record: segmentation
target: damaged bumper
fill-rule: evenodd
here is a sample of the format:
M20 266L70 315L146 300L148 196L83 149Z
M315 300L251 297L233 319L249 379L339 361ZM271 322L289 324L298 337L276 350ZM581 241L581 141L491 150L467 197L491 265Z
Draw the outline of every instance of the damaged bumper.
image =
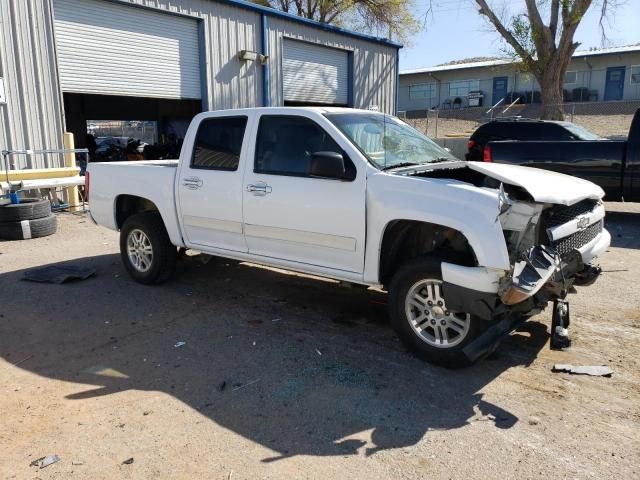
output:
M591 261L609 247L611 239L610 233L603 229L601 233L591 241L561 257L551 248L546 246L538 246L531 249L526 257L515 264L511 272L481 267L468 267L442 262L443 286L449 308L455 311L468 312L486 320L492 320L509 313L535 314L543 309L549 301L563 296L565 291L573 285L588 285L596 281L600 273L600 269L591 265Z

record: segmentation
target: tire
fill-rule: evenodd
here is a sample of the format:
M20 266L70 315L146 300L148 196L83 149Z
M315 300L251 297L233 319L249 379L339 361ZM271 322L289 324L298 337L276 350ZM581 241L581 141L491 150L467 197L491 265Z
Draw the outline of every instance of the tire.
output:
M4 222L0 223L0 239L11 240L20 240L43 237L54 234L57 229L57 220L55 216L50 214L48 217L12 222Z
M127 271L134 280L143 284L159 284L168 280L173 274L175 270L177 253L176 247L172 244L160 215L153 213L141 213L129 217L125 222L120 233L120 243L121 257ZM139 255L138 262L136 266L136 248ZM132 250L128 249L131 236Z
M51 213L51 206L49 200L45 199L43 200L36 198L26 198L20 200L21 204L9 204L0 207L0 223L15 222L43 218L48 217Z
M412 260L398 269L391 282L389 290L389 312L391 323L401 341L412 353L431 363L449 368L460 368L472 364L462 350L488 327L485 321L467 312L447 312L445 299L441 289L442 279L440 264L442 260L431 257L423 257ZM413 299L419 298L424 300L423 310L416 307L423 303L416 300L414 304L405 304L413 291L417 296L411 295ZM432 301L432 307L427 303ZM437 304L440 300L442 305Z

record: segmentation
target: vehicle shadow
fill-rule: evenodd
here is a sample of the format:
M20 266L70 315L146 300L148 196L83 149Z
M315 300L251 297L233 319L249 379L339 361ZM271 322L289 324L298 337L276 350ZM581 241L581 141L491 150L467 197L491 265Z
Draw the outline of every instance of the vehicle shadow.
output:
M530 321L503 343L496 357L466 369L454 371L431 366L409 355L396 339L386 320L385 293L344 287L332 282L299 276L215 258L205 265L197 256L180 261L177 279L165 285L150 288L135 283L127 277L116 254L64 262L57 265L93 266L98 273L88 280L58 285L21 281L24 270L0 274L0 289L4 299L0 306L0 356L13 365L44 377L77 384L77 391L59 401L77 402L131 390L166 392L228 430L267 447L277 453L261 461L269 462L297 455L332 456L364 453L370 455L383 450L414 445L431 430L456 429L476 420L491 421L497 428L508 429L519 421L516 415L483 399L482 389L508 368L531 363L548 339L546 325Z
M605 221L605 227L611 234L612 239L611 244L612 247L633 249L640 249L640 213L626 212L608 212Z

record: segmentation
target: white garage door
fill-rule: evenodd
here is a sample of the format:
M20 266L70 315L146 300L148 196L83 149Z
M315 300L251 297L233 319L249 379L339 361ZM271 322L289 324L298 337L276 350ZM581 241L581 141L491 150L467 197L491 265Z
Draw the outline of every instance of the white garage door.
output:
M284 43L283 70L284 101L326 104L337 104L346 105L348 101L348 84L349 80L348 67L348 52L303 42L285 39Z
M63 91L79 93L167 98L186 98L197 99L201 97L198 34L197 20L101 0L54 0L55 29L59 74Z

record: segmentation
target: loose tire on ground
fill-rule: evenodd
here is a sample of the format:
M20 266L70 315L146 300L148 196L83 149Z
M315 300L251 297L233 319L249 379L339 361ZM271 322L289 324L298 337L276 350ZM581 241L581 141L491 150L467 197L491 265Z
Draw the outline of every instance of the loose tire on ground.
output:
M141 284L159 284L165 282L171 277L175 270L177 250L170 240L160 215L153 213L141 213L129 217L125 222L120 233L120 243L121 257L125 267L132 278Z
M50 214L48 217L12 222L0 222L0 239L11 240L20 240L43 237L54 234L57 229L57 220L55 216Z
M27 198L19 200L22 203L16 204L9 204L0 207L0 223L17 222L24 220L30 220L48 217L51 213L51 206L49 200L45 199L44 200L36 198Z
M438 286L442 279L440 264L442 260L430 257L423 257L410 261L398 269L393 278L389 290L389 312L391 323L403 344L413 353L431 363L450 368L460 368L471 364L462 349L487 328L487 324L481 319L468 313L450 312L446 310L446 299L440 289L438 294ZM442 340L446 335L452 335L450 347ZM424 310L415 305L422 305L422 300L416 301L416 297L424 298ZM415 330L423 327L422 335ZM432 301L433 307L427 306L428 301ZM442 306L436 305L442 299ZM409 293L416 292L417 297ZM421 285L425 285L423 290L420 290ZM437 342L443 342L437 347ZM461 333L452 329L457 328ZM442 333L445 328L447 333ZM424 339L430 337L429 341Z

